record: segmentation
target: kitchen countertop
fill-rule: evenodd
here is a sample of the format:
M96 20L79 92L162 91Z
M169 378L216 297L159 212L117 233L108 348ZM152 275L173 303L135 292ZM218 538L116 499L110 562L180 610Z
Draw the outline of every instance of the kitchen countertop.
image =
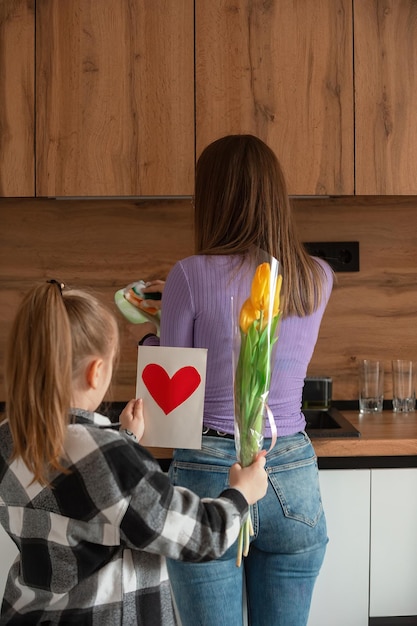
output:
M319 468L358 467L413 466L417 466L417 412L405 414L400 414L385 410L379 414L368 414L362 415L357 411L348 411L342 410L341 412L361 433L360 437L321 438L311 439L319 462ZM173 450L165 448L149 448L153 455L160 460L170 460ZM374 463L378 457L379 464ZM415 457L412 461L409 457ZM401 457L400 462L397 457Z
M384 411L378 414L361 414L356 411L342 411L342 413L359 431L362 436L354 438L333 438L312 440L317 457L385 456L404 456L417 455L417 412L403 414L390 411Z
M319 468L346 467L361 467L410 466L417 467L417 411L407 414L395 413L386 409L382 413L361 415L357 410L346 410L339 408L340 412L360 431L361 437L352 437L312 438L312 442L319 461ZM169 464L173 450L169 448L148 448L151 452L160 462L162 467L166 468ZM126 403L114 403L117 416ZM4 409L4 403L0 403L0 414Z

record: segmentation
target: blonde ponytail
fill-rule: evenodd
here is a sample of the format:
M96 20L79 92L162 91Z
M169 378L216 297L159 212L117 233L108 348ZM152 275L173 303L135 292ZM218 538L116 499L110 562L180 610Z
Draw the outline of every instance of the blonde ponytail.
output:
M68 411L71 401L72 363L72 346L70 325L59 286L55 284L46 283L38 286L26 295L13 324L6 351L6 414L9 419L14 445L13 458L22 458L34 476L34 480L45 483L47 470L51 467L58 470L63 470L61 463L62 446L68 419Z
M8 417L13 440L13 459L21 458L33 474L33 480L48 485L51 470L66 471L62 463L64 441L70 412L73 383L88 358L92 356L107 357L118 344L118 331L114 316L93 296L83 291L73 290L63 291L57 280L35 286L25 297L20 307L11 330L6 351L5 381L6 385L6 416Z

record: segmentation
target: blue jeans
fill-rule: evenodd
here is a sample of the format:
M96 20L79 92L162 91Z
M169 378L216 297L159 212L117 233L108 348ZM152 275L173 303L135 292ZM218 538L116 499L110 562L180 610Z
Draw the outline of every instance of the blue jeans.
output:
M254 532L249 552L240 568L235 566L237 542L218 560L206 563L190 563L168 560L168 570L182 626L243 626L243 583L246 585L248 619L250 626L306 626L314 584L323 561L328 539L320 493L316 457L308 436L303 432L278 439L272 451L268 452L266 467L269 479L267 495L251 508ZM217 497L228 485L228 470L236 459L234 440L204 436L202 450L175 450L169 474L173 484L188 487L202 497ZM266 440L264 446L267 450L271 440Z

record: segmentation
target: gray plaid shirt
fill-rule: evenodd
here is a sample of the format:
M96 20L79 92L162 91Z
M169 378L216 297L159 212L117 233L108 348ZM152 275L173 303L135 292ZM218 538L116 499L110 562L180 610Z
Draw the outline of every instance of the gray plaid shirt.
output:
M0 425L0 522L17 546L19 554L9 573L1 611L0 624L67 624L107 626L141 624L148 626L175 624L166 566L164 557L197 562L218 558L236 541L240 526L248 511L248 506L240 491L228 489L217 499L201 499L187 489L172 486L157 462L143 447L104 425L110 424L106 417L74 410L73 422L69 426L64 449L70 474L56 473L51 476L51 488L32 483L32 475L20 460L11 462L12 440L7 420Z

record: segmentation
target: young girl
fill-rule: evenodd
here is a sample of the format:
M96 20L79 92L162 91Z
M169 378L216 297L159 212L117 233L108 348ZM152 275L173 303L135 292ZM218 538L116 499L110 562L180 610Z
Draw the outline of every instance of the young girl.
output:
M248 505L264 495L266 490L265 460L261 457L249 468L231 467L228 487L217 499L202 500L189 490L173 487L153 457L136 442L144 432L141 400L131 400L121 415L122 431L113 430L108 419L95 413L108 388L118 350L118 329L112 314L92 296L84 292L66 289L55 280L33 288L24 299L13 325L6 356L6 418L0 426L0 522L19 549L19 554L9 573L1 611L0 624L85 624L100 626L122 624L166 625L175 623L164 557L200 562L219 557L232 545L248 512Z

